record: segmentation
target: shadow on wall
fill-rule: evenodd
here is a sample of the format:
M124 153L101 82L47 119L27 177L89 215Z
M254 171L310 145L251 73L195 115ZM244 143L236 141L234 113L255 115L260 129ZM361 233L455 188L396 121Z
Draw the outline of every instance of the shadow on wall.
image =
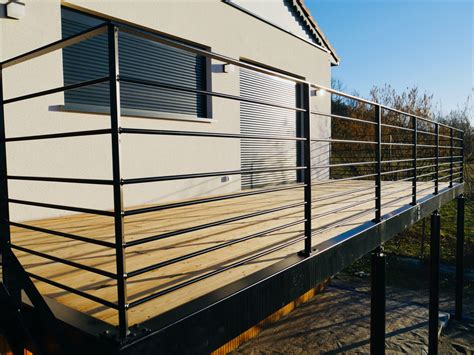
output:
M6 13L6 4L0 4L0 19L7 18Z

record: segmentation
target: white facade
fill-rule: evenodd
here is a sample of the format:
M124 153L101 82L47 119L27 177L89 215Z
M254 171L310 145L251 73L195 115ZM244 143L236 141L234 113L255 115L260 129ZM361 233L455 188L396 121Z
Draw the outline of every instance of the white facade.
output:
M330 86L331 69L334 59L330 53L219 0L198 1L114 0L77 0L61 2L57 0L26 0L26 15L21 20L0 17L0 60L3 61L61 38L61 5L122 22L146 27L174 37L210 47L211 51L236 59L243 59L287 72L324 86ZM165 136L121 135L122 177L127 178L229 170L241 169L239 140ZM9 175L45 176L108 179L112 178L110 135L9 143L7 147ZM110 116L80 112L60 112L56 108L64 104L64 94L60 93L5 105L6 135L10 137L104 128L110 128ZM228 180L217 177L124 186L125 206L132 206L239 191L241 187L239 175L234 175ZM112 209L112 187L41 182L9 181L10 198L100 209ZM5 99L63 85L62 56L60 50L4 70L3 83ZM239 102L213 97L211 119L184 120L165 118L122 117L122 127L240 133ZM71 212L10 204L11 219L17 221L31 220L63 215ZM239 69L228 73L212 72L212 91L239 95ZM330 137L330 120L319 116L313 120L313 136ZM312 97L313 109L330 112L330 96ZM328 161L327 144L314 147L320 152L318 161ZM282 9L273 5L267 10L281 13Z

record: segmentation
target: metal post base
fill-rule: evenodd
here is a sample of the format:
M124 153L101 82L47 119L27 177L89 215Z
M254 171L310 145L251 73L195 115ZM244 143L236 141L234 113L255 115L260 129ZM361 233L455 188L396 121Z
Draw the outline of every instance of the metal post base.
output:
M429 314L429 329L428 354L435 355L438 353L438 329L439 307L439 273L440 251L440 216L437 210L431 216L430 261L430 291Z
M371 326L370 349L370 353L375 355L385 354L385 311L386 301L385 288L386 284L385 277L385 255L381 246L372 252L371 296Z

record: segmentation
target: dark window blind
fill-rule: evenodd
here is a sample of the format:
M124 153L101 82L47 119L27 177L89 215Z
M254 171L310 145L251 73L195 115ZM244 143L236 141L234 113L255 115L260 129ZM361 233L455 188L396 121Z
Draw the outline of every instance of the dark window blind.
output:
M206 58L168 46L124 33L119 33L119 59L120 75L136 78L150 80L166 84L173 84L195 89L206 90ZM207 117L207 99L205 95L121 82L121 108L128 109L188 115L195 117ZM107 35L104 34L63 49L64 84L67 85L106 76L108 75ZM107 107L109 103L108 83L65 92L65 104L89 105ZM104 22L103 20L69 10L62 9L62 37L67 37Z

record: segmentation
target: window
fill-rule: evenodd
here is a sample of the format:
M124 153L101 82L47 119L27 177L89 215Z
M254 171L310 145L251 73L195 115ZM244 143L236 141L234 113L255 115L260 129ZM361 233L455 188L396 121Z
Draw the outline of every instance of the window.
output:
M120 32L119 37L119 59L120 75L130 77L158 82L164 84L172 84L200 90L210 90L209 58L204 57L155 42ZM133 116L147 116L156 117L162 114L166 117L205 118L211 118L211 98L207 95L121 82L121 105L123 113ZM107 33L63 49L64 84L68 85L107 76L108 68ZM65 92L65 107L70 109L85 108L89 111L108 112L109 103L108 84L106 83ZM64 38L105 22L105 20L64 8L62 8L62 34Z

